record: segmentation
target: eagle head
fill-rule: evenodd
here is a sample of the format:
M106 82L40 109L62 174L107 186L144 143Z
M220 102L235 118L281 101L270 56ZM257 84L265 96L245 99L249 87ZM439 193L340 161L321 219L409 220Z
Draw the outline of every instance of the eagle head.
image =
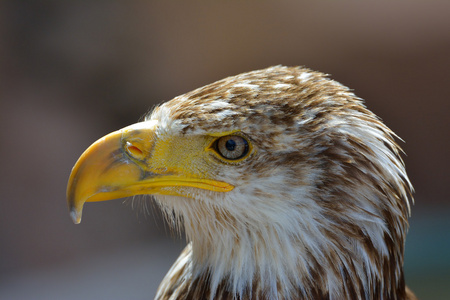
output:
M175 98L157 107L143 121L112 133L97 141L84 152L72 170L67 191L69 209L74 222L80 223L83 203L150 193L161 207L171 225L183 227L189 243L161 284L157 299L406 299L410 294L405 286L403 272L403 252L407 230L412 188L399 155L400 149L394 139L395 135L346 87L323 74L305 68L276 66L227 78Z

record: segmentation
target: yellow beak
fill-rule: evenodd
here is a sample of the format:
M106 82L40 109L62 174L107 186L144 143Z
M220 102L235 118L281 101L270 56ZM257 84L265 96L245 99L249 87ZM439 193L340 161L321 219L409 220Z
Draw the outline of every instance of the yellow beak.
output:
M219 192L226 192L232 190L233 186L227 183L204 178L181 171L183 168L172 168L172 166L160 167L161 163L166 161L156 149L158 145L155 131L157 126L157 122L141 122L111 133L100 139L90 146L80 157L73 168L67 185L67 200L71 218L75 224L81 223L82 209L85 202L102 201L143 194L183 195L178 193L176 187L192 187Z

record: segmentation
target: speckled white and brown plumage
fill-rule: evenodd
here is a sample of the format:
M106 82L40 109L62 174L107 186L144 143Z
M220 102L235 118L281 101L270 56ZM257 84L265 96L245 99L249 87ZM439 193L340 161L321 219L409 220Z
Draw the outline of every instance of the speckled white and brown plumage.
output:
M276 66L227 78L180 96L156 108L146 119L159 121L158 136L172 135L200 135L208 133L240 130L252 143L254 150L249 158L239 163L224 164L210 171L214 176L235 186L235 190L225 193L215 193L208 191L193 191L189 201L169 196L155 196L167 214L169 223L182 225L190 242L161 284L156 299L415 299L405 286L402 264L412 190L392 132L346 87L322 74L305 68Z

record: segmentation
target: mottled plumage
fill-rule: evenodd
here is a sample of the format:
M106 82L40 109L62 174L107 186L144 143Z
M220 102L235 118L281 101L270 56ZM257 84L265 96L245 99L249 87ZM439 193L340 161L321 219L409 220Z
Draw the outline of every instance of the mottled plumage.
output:
M346 87L322 74L305 68L276 66L227 78L180 96L156 108L144 121L114 132L98 140L85 151L72 170L67 191L70 213L75 223L80 223L83 203L151 193L161 206L169 223L176 229L184 228L189 243L162 282L156 296L158 300L191 299L378 299L391 300L416 299L405 285L403 269L403 253L409 218L412 187L408 179L393 132L387 127Z
M180 96L156 108L146 120L159 120L159 135L200 135L208 133L239 130L251 141L255 149L248 159L236 164L224 164L213 172L214 176L236 186L233 191L219 195L195 191L194 199L186 201L167 196L157 196L157 200L166 211L170 222L183 224L190 243L161 284L157 299L406 299L403 266L404 243L408 225L410 195L412 188L408 180L393 133L346 87L322 74L308 69L277 66L227 78Z

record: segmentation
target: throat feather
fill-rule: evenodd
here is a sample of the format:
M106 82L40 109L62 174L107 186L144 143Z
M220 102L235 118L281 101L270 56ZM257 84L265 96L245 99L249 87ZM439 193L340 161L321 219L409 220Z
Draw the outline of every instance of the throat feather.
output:
M214 205L193 199L188 202L177 202L175 206L167 206L169 199L164 199L162 204L173 224L174 218L183 224L185 232L190 243L185 252L167 276L174 272L182 272L175 277L183 276L180 284L191 293L207 293L209 299L214 299L220 294L233 295L237 299L244 299L248 296L265 295L262 299L336 299L343 298L365 299L368 294L377 288L377 294L395 293L399 282L404 279L401 269L401 257L389 257L379 254L398 250L386 248L387 229L368 219L364 230L354 224L346 223L339 224L334 218L328 217L319 220L311 215L325 216L324 212L319 210L312 214L313 207L309 207L309 213L291 209L274 215L284 215L283 219L270 219L270 214L266 214L265 218L254 218L244 211L231 214L229 210L218 208ZM385 284L385 266L393 266L394 270L389 270L391 283ZM203 286L197 287L200 281Z

